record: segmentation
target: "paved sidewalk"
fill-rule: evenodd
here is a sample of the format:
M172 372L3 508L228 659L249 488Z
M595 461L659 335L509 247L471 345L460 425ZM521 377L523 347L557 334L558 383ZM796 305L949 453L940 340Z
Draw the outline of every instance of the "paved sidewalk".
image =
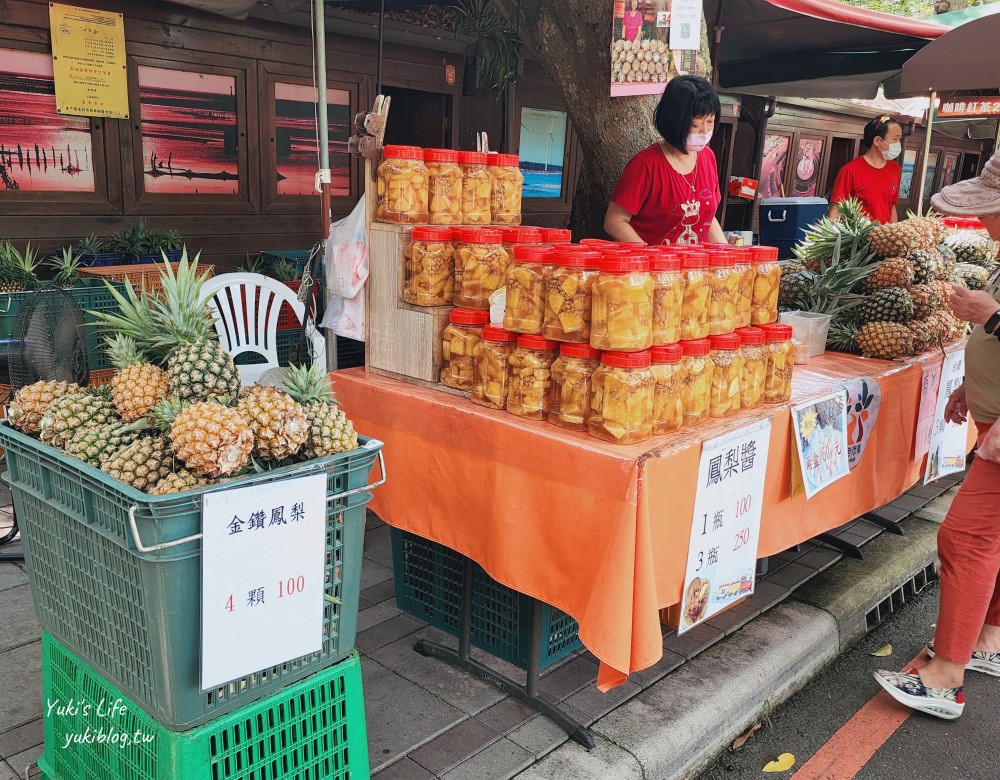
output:
M500 780L522 774L526 778L640 777L664 757L642 755L664 733L684 737L686 712L678 709L672 693L696 686L704 705L714 707L722 732L740 727L745 718L725 672L735 653L748 659L748 666L766 660L743 699L750 701L759 693L775 702L787 696L832 658L799 658L787 651L806 652L809 638L830 647L832 656L844 648L835 641L841 626L865 617L888 593L866 592L837 606L813 605L794 600L772 610L802 585L836 564L821 580L842 581L841 568L882 566L875 554L866 562L843 562L839 552L813 541L772 559L752 598L681 637L664 631L664 658L654 667L631 676L627 683L603 695L596 688L597 661L590 653L580 650L544 671L539 688L584 724L597 724L598 747L590 753L568 740L560 728L484 682L411 650L416 639L428 638L454 646L455 639L400 612L395 604L389 528L370 512L367 525L357 644L362 656L371 770L376 780L463 780ZM40 633L23 564L0 563L0 780L19 777L41 752L43 739L40 670ZM956 484L955 478L912 491L878 513L894 522L912 514L938 523L951 497L935 498ZM838 530L840 539L863 545L883 533L877 524L858 519ZM523 679L523 671L475 650L473 654L514 679ZM683 749L687 755L709 761L715 745L703 742ZM0 492L0 536L10 524L10 498ZM788 679L787 691L773 691L777 679Z

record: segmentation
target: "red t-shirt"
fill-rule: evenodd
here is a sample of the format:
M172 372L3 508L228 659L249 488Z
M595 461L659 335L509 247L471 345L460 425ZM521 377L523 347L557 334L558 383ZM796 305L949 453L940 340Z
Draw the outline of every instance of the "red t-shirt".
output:
M659 144L653 144L637 154L628 162L613 192L612 201L633 215L630 224L642 240L651 245L664 243L685 244L706 243L721 197L716 159L711 149L706 147L699 152L694 170L686 176L679 174L669 162Z
M638 11L632 12L627 9L623 16L623 27L626 39L631 42L635 40L643 24L643 14Z
M892 209L898 202L901 171L899 164L894 161L887 161L883 168L875 168L862 156L844 165L838 173L831 195L831 203L836 204L851 197L859 199L869 217L883 224L891 221Z

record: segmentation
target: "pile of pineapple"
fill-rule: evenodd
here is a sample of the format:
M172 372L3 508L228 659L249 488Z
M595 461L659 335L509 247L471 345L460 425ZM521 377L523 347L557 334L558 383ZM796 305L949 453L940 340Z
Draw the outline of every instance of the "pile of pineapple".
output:
M795 250L797 260L785 266L780 301L782 308L816 311L833 315L827 344L831 349L885 359L901 359L965 336L968 325L956 319L947 307L953 284L982 290L997 264L997 245L987 236L970 230L951 233L938 216L909 217L904 221L879 225L866 218L857 201L841 203L841 219L837 222L824 218L808 228L805 240Z
M69 382L43 381L18 389L7 411L10 424L138 489L156 495L181 492L229 478L358 448L354 426L335 402L326 374L317 368L292 367L282 388L259 385L242 388L237 367L218 341L209 307L199 299L207 273L198 273L197 257L190 263L185 252L175 272L169 263L162 264L160 290L155 297L126 283L124 295L108 285L120 304L120 313L93 313L114 334L107 338L108 354L117 370L108 386L86 389Z

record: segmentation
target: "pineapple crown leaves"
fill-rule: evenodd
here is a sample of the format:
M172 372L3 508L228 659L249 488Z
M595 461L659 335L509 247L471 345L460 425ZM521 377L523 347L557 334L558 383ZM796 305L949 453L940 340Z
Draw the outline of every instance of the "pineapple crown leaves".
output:
M82 255L73 247L63 247L58 254L51 257L45 262L46 266L54 270L53 282L58 286L64 287L76 284L80 279L78 271L82 261Z
M106 240L100 237L94 232L87 237L78 242L74 247L77 254L82 256L97 255L105 252L107 245Z
M236 270L236 272L265 274L266 266L262 253L258 253L256 256L252 256L250 252L246 252L244 262Z
M308 366L300 365L294 365L289 368L287 379L278 387L302 405L317 402L336 404L336 398L330 386L329 376L316 363Z
M271 273L276 280L283 282L296 281L300 275L296 264L286 259L282 259L272 265Z
M122 369L145 362L146 358L138 348L134 337L121 333L117 333L105 338L105 351L108 358L115 368Z
M864 300L863 296L852 294L852 290L876 268L872 263L875 257L870 251L860 252L842 258L843 236L838 236L833 245L833 260L820 259L818 272L805 269L797 274L800 279L802 292L792 303L803 311L832 314L840 310L858 305Z
M154 429L162 433L168 433L176 417L191 404L178 397L164 398L151 409L148 415L148 424Z

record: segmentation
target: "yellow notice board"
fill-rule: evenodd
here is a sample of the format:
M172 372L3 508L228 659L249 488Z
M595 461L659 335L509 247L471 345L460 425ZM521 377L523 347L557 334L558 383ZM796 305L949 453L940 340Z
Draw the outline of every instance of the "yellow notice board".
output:
M123 14L50 3L50 22L57 111L62 114L119 118L128 118L128 91Z

